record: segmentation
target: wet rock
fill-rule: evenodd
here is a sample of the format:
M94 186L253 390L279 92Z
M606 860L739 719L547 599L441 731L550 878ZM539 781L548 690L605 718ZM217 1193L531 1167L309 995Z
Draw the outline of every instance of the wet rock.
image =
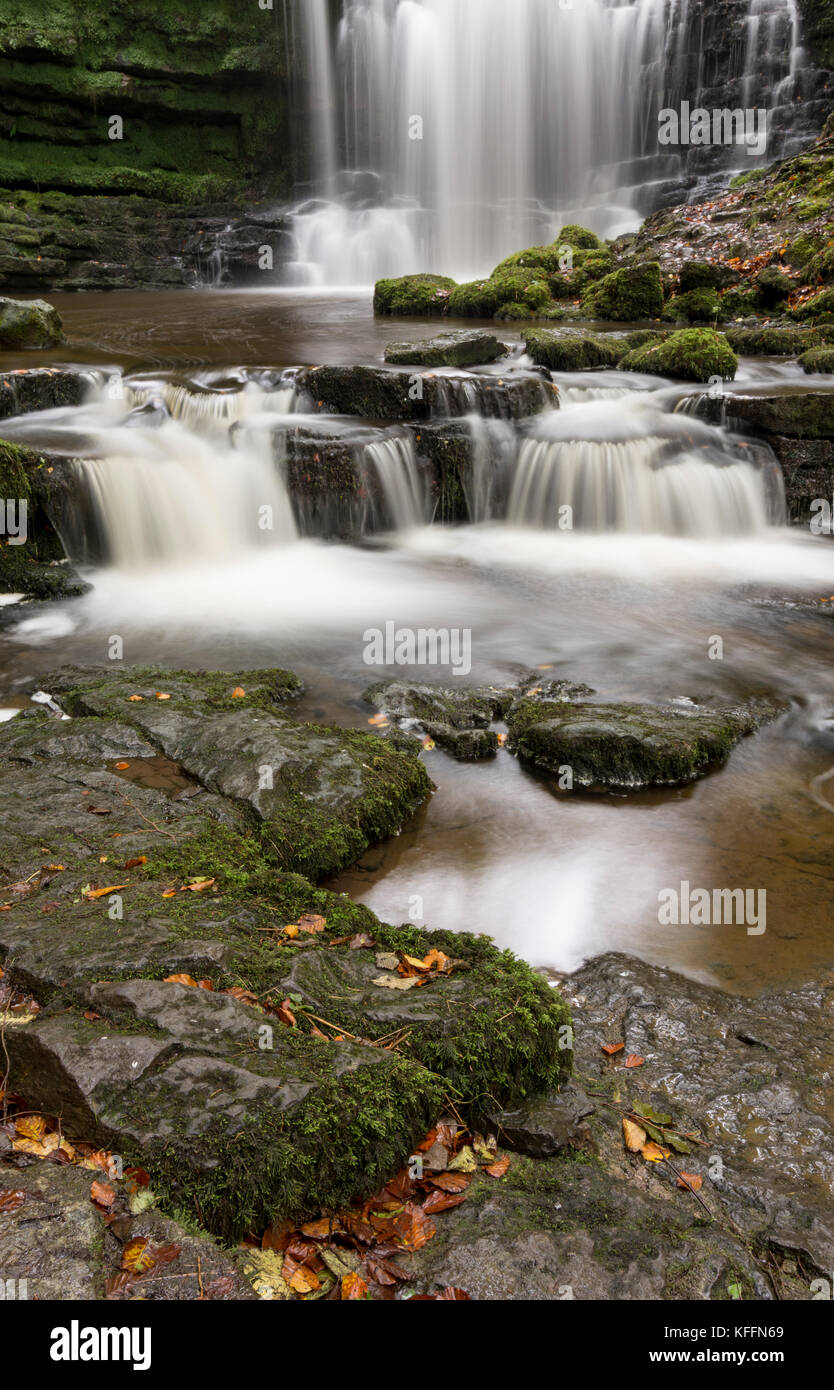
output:
M148 1168L159 1192L172 1204L201 1212L208 1228L231 1239L269 1224L276 1216L302 1214L339 1205L362 1193L371 1194L427 1129L441 1094L438 1081L423 1069L382 1049L305 1037L277 1022L265 1035L266 1015L236 1001L175 983L139 982L115 992L100 988L96 1001L124 1024L90 1020L65 1012L16 1027L8 1040L10 1069L32 1105L61 1115L65 1127ZM228 1166L229 1143L234 1145L236 1163Z
M68 484L69 463L0 440L0 496L14 507L15 539L0 548L0 592L21 594L34 599L44 600L68 597L84 593L88 588L65 558L60 535L73 489Z
M587 1138L587 1132L582 1122L595 1112L595 1106L580 1087L569 1081L562 1090L531 1099L515 1111L497 1111L488 1117L489 1128L494 1131L500 1145L535 1159L549 1159L568 1148L581 1149Z
M385 360L389 365L463 368L492 362L508 354L509 348L491 334L477 331L460 331L441 334L434 338L415 342L389 345L385 351Z
M429 779L418 758L392 748L371 735L298 723L283 713L287 700L298 688L297 678L286 672L246 672L233 676L136 669L66 668L45 678L67 712L80 717L118 718L140 732L156 750L175 762L210 792L245 810L274 839L283 869L299 871L317 879L347 865L373 843L395 833L430 791Z
M62 323L59 315L52 305L41 299L22 301L0 296L0 349L7 350L49 348L65 341Z
M0 378L0 419L32 412L64 406L77 406L83 402L91 383L91 374L78 371L46 368L14 371Z
M706 328L692 328L675 333L663 342L647 344L633 350L623 357L619 364L622 370L643 372L691 381L706 382L714 377L726 380L734 379L738 366L738 360L723 335Z
M90 1200L91 1173L87 1170L35 1161L23 1170L0 1165L0 1187L22 1191L25 1195L23 1203L15 1209L4 1213L0 1222L0 1265L5 1280L26 1280L26 1298L42 1300L91 1300L104 1298L105 1266L104 1254L105 1230L101 1216Z
M439 745L461 760L470 761L493 756L498 750L498 737L489 726L505 715L512 701L514 692L489 689L453 688L397 682L387 682L370 687L362 697L376 709L398 724L401 729L419 728Z
M606 320L626 321L633 322L660 317L663 307L663 289L660 266L655 262L633 264L615 271L589 287L583 297L583 309L588 316Z
M556 332L538 329L525 334L526 350L536 364L555 371L580 371L612 366L616 366L627 349L622 339L603 337L567 332Z
M536 375L510 371L504 379L489 375L450 376L430 373L416 377L406 371L359 366L351 367L334 366L314 368L298 374L298 390L309 399L310 409L359 416L369 420L395 421L422 420L434 417L460 417L475 411L489 418L520 419L554 408L556 398L552 387Z
M820 347L806 352L799 357L799 362L806 374L824 373L829 374L834 373L834 347L824 348Z
M724 402L726 418L731 427L755 432L765 437L778 436L811 440L834 438L834 395L825 391L811 392L776 395L733 395Z
M706 1175L710 1159L721 1158L701 1191L712 1207L716 1197L747 1237L789 1251L802 1251L805 1269L827 1270L834 1233L834 1114L828 1082L834 1051L831 1004L834 994L834 980L829 975L798 990L768 992L752 1000L730 995L624 956L611 954L591 962L570 978L566 991L575 1013L578 1068L593 1089L605 1088L613 1064L602 1060L601 1046L616 1037L645 1059L645 1066L632 1070L616 1069L616 1081L624 1096L642 1100L661 1112L671 1113L679 1129L698 1133L708 1145L676 1160L690 1171Z
M575 785L587 788L635 789L655 785L681 785L704 776L710 769L724 765L736 743L779 712L767 704L735 709L720 709L618 705L571 704L529 699L517 702L508 715L509 747L525 762L545 772L558 773L569 767Z

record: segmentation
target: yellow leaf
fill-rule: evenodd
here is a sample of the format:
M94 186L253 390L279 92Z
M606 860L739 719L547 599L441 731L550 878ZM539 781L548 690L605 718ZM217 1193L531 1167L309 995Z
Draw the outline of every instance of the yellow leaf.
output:
M160 701L167 701L171 699L171 695L167 693L157 692L156 695L156 699Z
M246 694L245 690L242 687L238 686L232 692L231 698L238 699L245 698Z
M653 1141L649 1141L641 1147L640 1151L645 1160L651 1162L659 1162L671 1156L671 1150L661 1148L658 1144Z
M89 900L95 900L119 891L131 885L128 884L121 884L119 885L112 885L102 888L94 890L90 889L83 896Z
M627 1149L631 1152L640 1152L646 1143L647 1137L645 1130L635 1122L623 1116L622 1124L625 1144Z

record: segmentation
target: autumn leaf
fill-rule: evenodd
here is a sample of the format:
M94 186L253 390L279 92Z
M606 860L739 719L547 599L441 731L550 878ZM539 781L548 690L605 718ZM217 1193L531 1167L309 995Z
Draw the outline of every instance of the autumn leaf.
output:
M453 1300L460 1301L471 1301L470 1296L463 1290L459 1288L451 1286L447 1286L443 1291L436 1296L436 1301L449 1301Z
M130 762L123 761L125 762L120 762L115 765L115 770L122 771L130 769Z
M169 976L164 978L163 982L176 983L186 986L196 988L198 987L197 982L190 974L181 973Z
M162 895L163 899L168 899L176 896L176 889L171 889L163 891Z
M369 1290L366 1283L358 1273L352 1272L342 1278L340 1297L344 1300L357 1300L369 1298Z
M368 725L372 727L382 728L388 726L389 722L387 718L384 714L377 714L368 720Z
M213 886L216 882L215 878L196 880L192 881L182 887L180 891L201 892Z
M231 698L236 699L245 698L246 694L245 690L239 686L232 691Z
M645 1059L637 1054L630 1054L625 1061L625 1067L630 1069L637 1068L644 1065Z
M91 889L84 893L84 897L89 900L95 900L120 891L131 885L127 884L121 884L119 885L112 885L95 890Z
M6 1188L0 1190L0 1213L9 1213L17 1209L22 1205L26 1198L25 1191Z
M472 1173L446 1171L448 1172L429 1175L427 1180L433 1186L447 1192L458 1193L466 1190L472 1182Z
M167 701L171 699L171 694L162 692L156 692L156 699L159 701Z
M139 702L143 701L144 697L135 694L128 697L129 702Z
M649 1162L659 1162L670 1157L671 1151L663 1148L653 1140L650 1140L643 1145L640 1151L644 1159Z
M402 1214L396 1218L392 1224L397 1238L404 1249L415 1251L423 1247L436 1233L436 1228L421 1208L413 1203L408 1203L404 1208Z
M295 1017L290 1006L290 999L285 999L282 1003L274 1012L281 1022L287 1026L293 1028L297 1026Z
M486 1173L495 1178L503 1178L509 1169L510 1163L509 1156L505 1157L490 1165L485 1168Z
M124 867L128 870L139 867L147 863L147 855L143 855L127 860Z
M603 1052L610 1056L618 1053L624 1050L625 1044L623 1043L618 1043L616 1044L608 1044L602 1045Z
M41 1143L47 1132L47 1124L44 1117L38 1114L19 1117L15 1123L15 1131L20 1137Z
M90 1193L91 1200L97 1205L108 1209L112 1206L116 1199L116 1190L110 1185L105 1183L100 1180L94 1180L91 1186Z
M622 1122L625 1145L629 1152L640 1152L648 1139L645 1130L635 1122L624 1116Z
M301 932L312 934L316 934L325 930L327 918L318 914L305 913L297 920L297 926Z
M687 1173L682 1171L677 1184L678 1188L695 1192L699 1192L703 1184L703 1179L701 1175Z
M467 1198L466 1192L456 1193L433 1189L422 1203L422 1210L428 1215L435 1214L461 1205Z
M143 1275L153 1268L157 1262L150 1242L145 1238L137 1237L127 1243L123 1250L120 1268L134 1275Z

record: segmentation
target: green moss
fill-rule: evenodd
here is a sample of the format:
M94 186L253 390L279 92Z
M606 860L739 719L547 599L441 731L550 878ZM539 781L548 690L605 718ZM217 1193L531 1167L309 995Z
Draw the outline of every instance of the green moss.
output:
M621 339L591 336L587 334L557 333L538 330L525 336L526 350L536 364L557 371L580 371L617 365L626 350L626 343Z
M664 342L646 345L627 354L619 364L622 369L706 383L714 376L730 381L735 377L738 366L738 360L724 336L706 328L693 328L673 334Z
M799 362L805 372L809 374L818 373L834 374L834 347L812 349L805 353L799 358Z
M765 169L753 169L742 173L734 177L730 182L729 187L733 189L741 188L761 181L767 178L768 171Z
M382 280L376 283L374 301L374 312L378 315L421 315L440 316L447 312L450 294L456 287L456 282L448 277L426 274L420 274L393 279Z
M659 317L663 309L663 288L660 267L656 261L624 267L607 276L586 290L582 302L583 310L589 315L603 320L634 321Z
M568 224L561 229L554 241L554 246L559 247L566 245L583 250L595 251L604 249L604 245L594 233L576 224Z
M671 322L679 322L698 323L713 322L725 315L722 301L713 288L701 288L690 290L672 297L665 306L663 318Z
M728 327L723 333L733 350L742 355L799 356L814 347L822 345L822 339L816 330L791 327L768 327L756 328Z
M519 269L543 269L549 274L560 272L560 250L558 245L554 244L550 246L539 246L520 251L508 257L493 270L491 278L495 278Z
M527 321L534 320L537 316L533 309L524 304L516 303L509 303L501 306L494 316L496 320L503 321Z
M800 321L828 323L834 323L834 287L827 289L807 300L801 305L791 311L791 316Z
M449 299L449 311L452 316L463 317L489 318L495 316L504 305L519 303L531 310L541 309L551 301L550 285L539 268L519 268L485 280L457 286L452 292Z

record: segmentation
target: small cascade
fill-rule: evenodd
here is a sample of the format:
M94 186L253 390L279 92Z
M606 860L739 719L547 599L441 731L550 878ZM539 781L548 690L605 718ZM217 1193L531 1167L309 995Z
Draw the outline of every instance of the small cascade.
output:
M513 427L505 421L485 419L474 413L466 419L471 441L471 463L463 483L469 518L472 523L484 523L505 515L518 449L518 437Z
M751 0L746 25L746 46L742 84L742 105L746 108L779 106L795 99L798 75L807 62L807 55L802 43L801 19L797 0Z
M116 566L142 568L162 563L197 563L216 564L254 547L287 543L297 536L290 499L274 464L269 437L265 431L246 430L231 440L208 439L171 419L152 429L112 430L101 436L101 444L110 449L103 457L75 461L73 466L95 521L97 536L86 548L103 552Z
M425 525L429 517L427 494L424 479L418 466L414 441L411 437L397 435L364 445L364 462L372 510L382 513L381 524L397 531L404 531Z
M147 387L128 382L125 386L125 397L132 408L141 408L161 403L168 415L194 429L212 429L226 427L263 412L280 415L292 414L295 408L296 392L294 380L289 376L275 389L266 390L253 382L246 383L241 390L199 390L188 384L162 381Z

